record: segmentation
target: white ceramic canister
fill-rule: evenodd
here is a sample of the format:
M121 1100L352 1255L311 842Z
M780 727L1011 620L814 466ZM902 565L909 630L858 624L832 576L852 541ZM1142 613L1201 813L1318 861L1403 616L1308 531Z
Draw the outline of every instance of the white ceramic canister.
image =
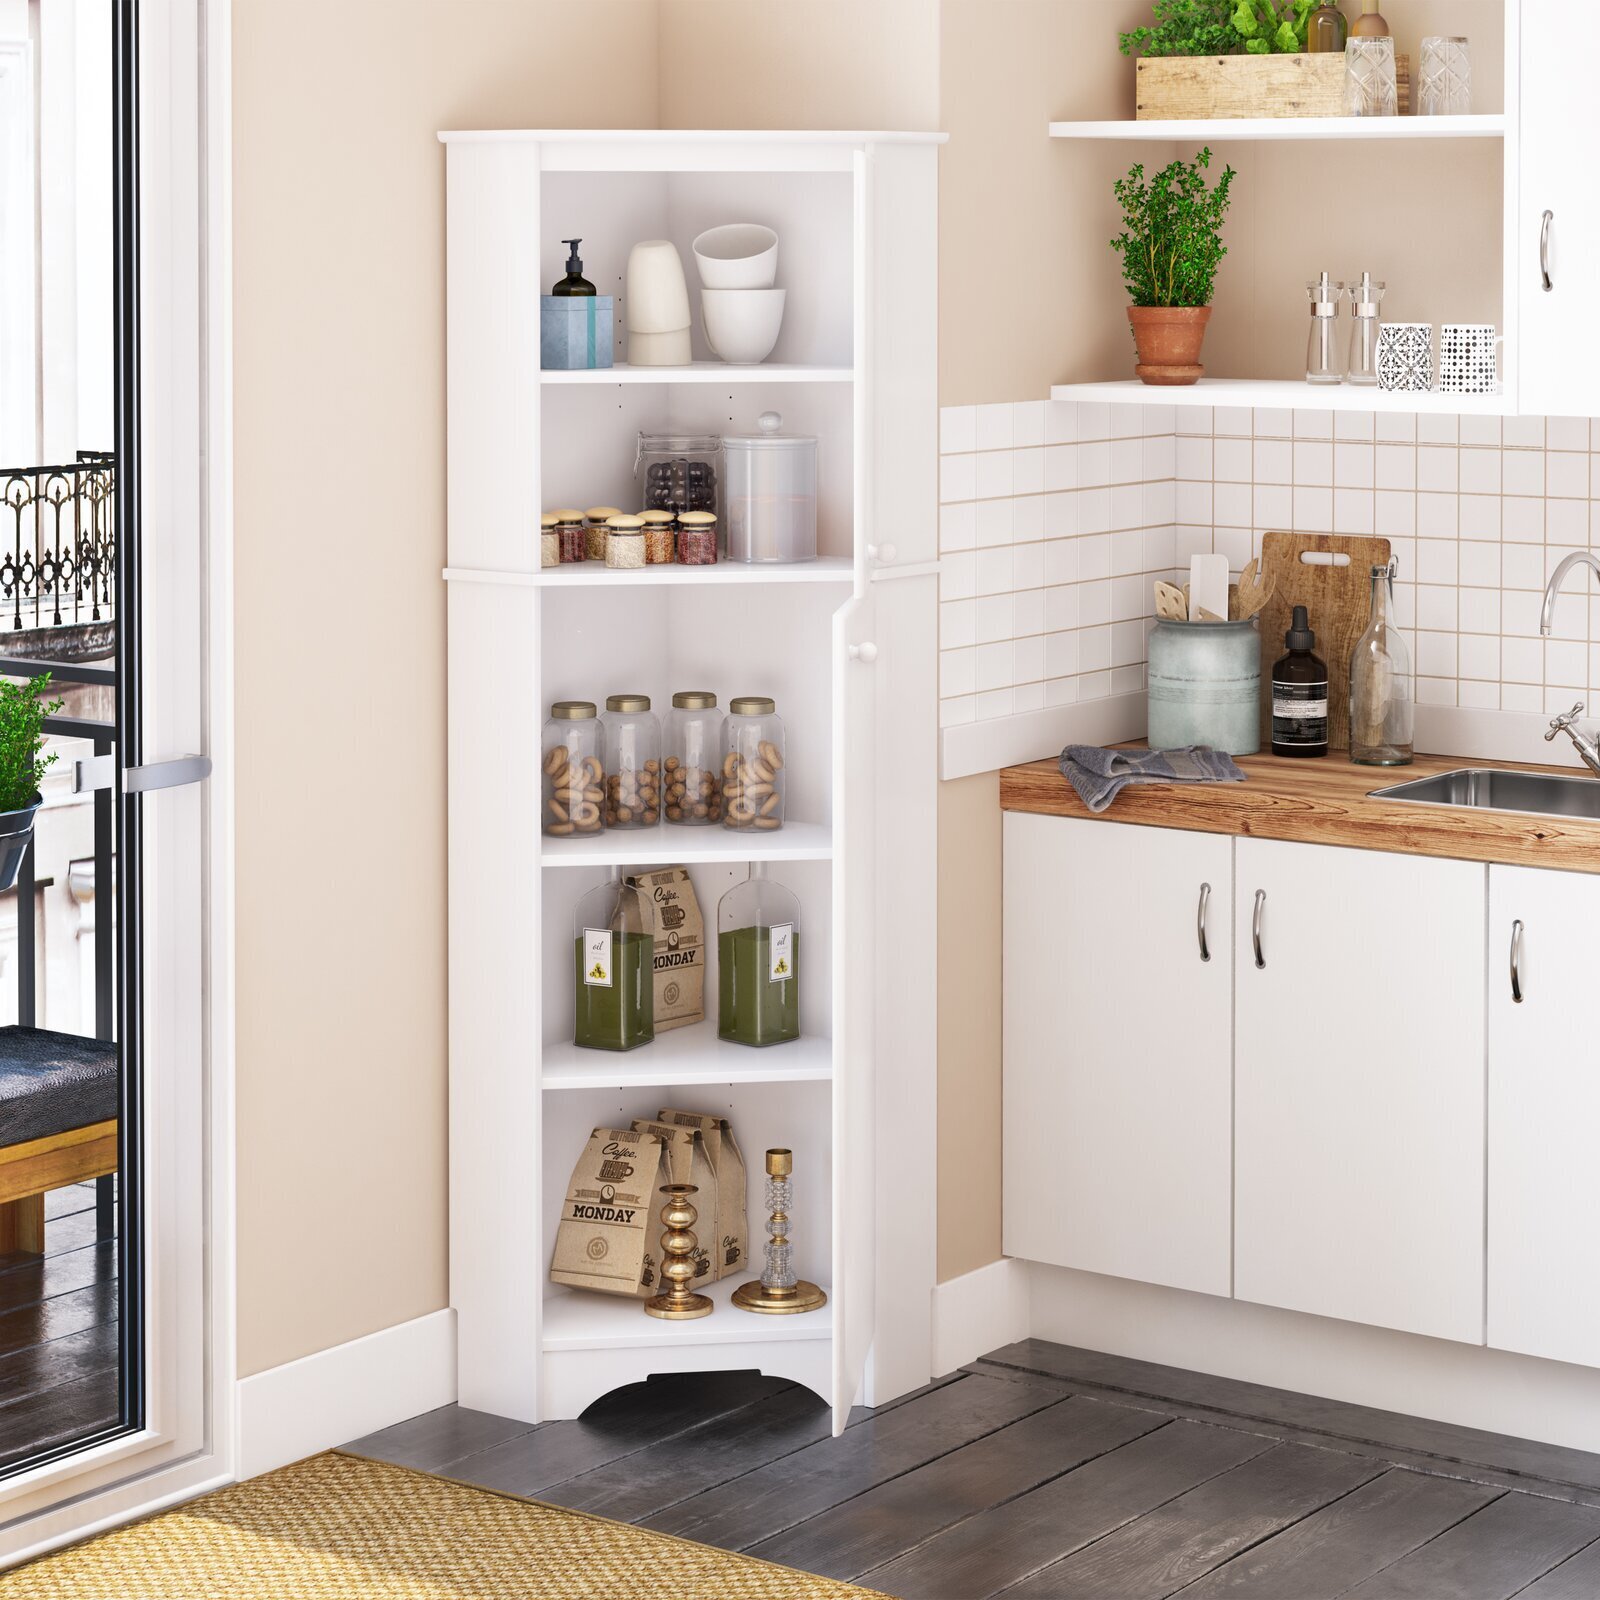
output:
M814 436L781 434L781 414L767 411L757 418L757 434L723 436L724 502L727 558L732 561L761 564L810 562L817 557L818 439Z
M1155 624L1148 641L1148 743L1151 749L1177 749L1200 744L1233 755L1255 754L1260 750L1260 640L1254 620L1234 622L1183 622L1164 620Z

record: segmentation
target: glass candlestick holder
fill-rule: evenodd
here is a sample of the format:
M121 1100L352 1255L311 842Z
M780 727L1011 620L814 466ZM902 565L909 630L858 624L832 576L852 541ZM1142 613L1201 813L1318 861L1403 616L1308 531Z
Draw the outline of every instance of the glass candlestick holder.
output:
M826 1304L826 1294L814 1283L796 1278L793 1268L793 1247L788 1235L792 1197L792 1151L779 1148L766 1151L766 1204L770 1213L767 1225L769 1239L765 1249L765 1265L760 1279L741 1286L732 1297L733 1304L747 1311L770 1314L791 1314L816 1310Z

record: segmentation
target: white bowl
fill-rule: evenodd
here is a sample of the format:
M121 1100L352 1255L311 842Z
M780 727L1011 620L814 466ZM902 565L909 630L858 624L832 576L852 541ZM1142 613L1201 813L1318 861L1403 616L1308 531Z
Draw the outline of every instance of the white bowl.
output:
M674 332L688 327L690 322L688 294L680 256L671 241L651 240L637 243L631 248L626 271L626 321L629 332L653 334Z
M777 341L783 317L786 294L785 289L702 289L701 300L706 338L714 352L728 364L742 365L759 364L770 354Z
M773 286L776 277L778 234L765 226L747 223L735 223L706 230L694 239L692 246L703 286L708 289L767 289Z

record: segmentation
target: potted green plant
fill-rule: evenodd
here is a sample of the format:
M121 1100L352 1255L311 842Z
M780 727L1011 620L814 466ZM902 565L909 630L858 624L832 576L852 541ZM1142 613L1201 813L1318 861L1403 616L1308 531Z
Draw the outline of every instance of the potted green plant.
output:
M45 719L62 708L61 699L44 700L51 681L48 672L31 681L0 680L0 891L10 889L15 883L34 828L36 814L43 800L40 790L44 773L58 759L55 752L45 753Z
M1234 169L1226 166L1214 188L1206 184L1211 154L1207 146L1190 163L1178 158L1147 180L1142 162L1113 185L1123 212L1123 232L1109 242L1122 258L1124 282L1132 304L1127 308L1137 353L1136 376L1149 385L1195 384L1204 372L1199 360L1217 269L1227 249L1221 242L1221 224L1229 206Z

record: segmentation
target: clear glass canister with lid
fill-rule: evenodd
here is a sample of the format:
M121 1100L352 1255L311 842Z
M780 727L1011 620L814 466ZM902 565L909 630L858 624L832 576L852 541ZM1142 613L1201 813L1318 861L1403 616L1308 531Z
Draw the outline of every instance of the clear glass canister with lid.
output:
M732 699L724 726L722 771L725 827L742 831L771 831L782 827L785 813L786 765L784 728L772 698L745 696Z
M634 474L642 480L644 510L701 511L721 514L722 443L720 435L639 433Z
M645 566L645 533L640 517L617 514L609 519L605 527L606 539L605 559L607 567L615 569L636 569Z
M661 731L647 695L626 693L608 696L603 720L605 781L604 817L607 828L640 828L658 825L660 814Z
M678 560L680 564L695 565L716 564L718 557L717 519L709 512L686 512L678 517Z
M676 560L676 514L666 510L645 510L639 515L644 531L646 563L650 565L671 564Z
M542 747L543 794L542 832L557 837L601 832L604 771L601 726L593 703L584 701L561 701L553 704L543 730Z
M621 508L605 506L591 507L585 514L586 526L586 559L594 561L605 561L607 552L608 524L614 518L622 514Z
M780 413L768 411L759 415L754 435L731 435L724 437L725 485L724 501L727 557L732 561L752 563L797 563L815 560L817 553L818 443L816 436L782 434Z
M558 565L560 560L560 541L556 531L557 519L553 512L540 516L540 564L542 569Z
M555 512L555 531L557 535L560 562L564 564L584 561L587 556L587 532L583 514L575 509L563 509Z
M609 879L582 897L574 911L575 969L575 1045L585 1048L626 1051L654 1040L653 913L642 890L624 880L615 867Z
M721 771L723 718L715 695L707 691L675 692L667 722L662 778L666 822L685 825L710 825L721 821L722 815Z
M749 869L749 878L724 894L718 905L719 1038L758 1048L795 1039L800 1036L798 963L799 903L793 892L768 877L765 862L754 862Z

